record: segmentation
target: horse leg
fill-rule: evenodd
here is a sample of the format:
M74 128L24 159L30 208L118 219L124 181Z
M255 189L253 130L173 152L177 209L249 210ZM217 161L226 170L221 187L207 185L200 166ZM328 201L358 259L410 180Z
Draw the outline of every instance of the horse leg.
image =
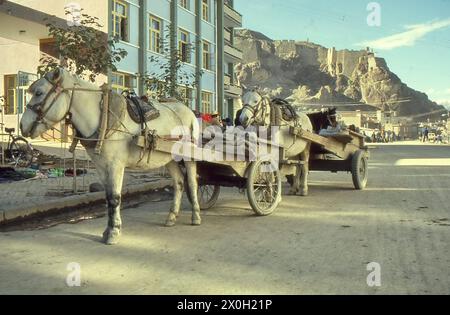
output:
M308 194L308 185L309 165L310 153L311 143L308 143L304 151L301 153L300 158L303 163L300 168L301 169L300 182L300 187L299 191L301 196L307 196Z
M295 165L295 171L293 175L289 175L290 179L289 179L291 186L291 187L289 191L289 195L295 195L299 192L300 188L300 182L301 170L299 165ZM297 157L300 159L300 156Z
M107 168L103 172L108 212L108 224L106 229L103 234L103 242L108 245L113 245L118 243L121 232L122 223L120 211L121 205L121 194L123 182L124 172L124 167L115 165Z
M186 172L187 170L188 189L187 193L189 193L191 197L192 203L192 225L197 226L201 225L201 221L200 208L198 200L198 191L197 170L197 166L195 162L185 162Z
M184 177L179 165L175 161L171 161L166 167L170 174L173 180L174 192L174 196L172 209L170 211L165 225L168 227L174 226L179 215L182 197L184 186Z

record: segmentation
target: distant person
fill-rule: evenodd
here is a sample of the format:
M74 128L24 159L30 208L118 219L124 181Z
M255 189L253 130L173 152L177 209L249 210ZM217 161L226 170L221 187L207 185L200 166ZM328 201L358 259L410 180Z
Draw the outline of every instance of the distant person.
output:
M428 127L426 127L423 133L423 142L425 142L429 141L429 131Z
M225 118L223 121L224 128L225 127L229 127L233 126L232 121L230 118Z
M234 124L237 128L237 126L241 126L240 117L242 113L243 110L241 109L236 112L236 117L234 121Z
M221 128L222 124L222 120L219 113L217 112L211 115L212 118L211 125L216 126L220 126Z

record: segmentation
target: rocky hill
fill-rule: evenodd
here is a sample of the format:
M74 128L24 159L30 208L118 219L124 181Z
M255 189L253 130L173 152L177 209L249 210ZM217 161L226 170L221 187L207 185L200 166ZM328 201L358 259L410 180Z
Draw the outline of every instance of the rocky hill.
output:
M333 104L342 105L346 109L362 108L360 104L370 104L377 108L396 111L398 116L428 118L420 114L440 111L443 107L430 100L427 95L410 88L391 72L385 60L376 56L369 49L360 51L346 50L339 51L308 42L273 40L260 33L245 29L236 31L235 46L244 52L243 63L236 66L237 79L246 86L259 86L273 97L280 97L287 98L295 104L306 106L312 104ZM435 117L441 114L437 113Z

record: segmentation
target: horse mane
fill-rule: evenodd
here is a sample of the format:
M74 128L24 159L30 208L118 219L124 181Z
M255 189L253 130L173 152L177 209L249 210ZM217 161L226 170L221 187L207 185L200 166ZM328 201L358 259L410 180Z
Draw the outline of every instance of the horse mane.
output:
M65 75L69 77L76 84L85 88L93 89L94 90L98 90L99 88L98 86L92 83L82 79L66 70ZM49 72L34 82L28 87L27 92L32 94L38 82L39 82L43 79L50 81L49 74L51 72Z
M85 80L76 75L73 74L67 71L66 70L66 75L70 77L73 81L76 84L85 88L93 89L94 90L98 90L99 88L98 86L91 82Z

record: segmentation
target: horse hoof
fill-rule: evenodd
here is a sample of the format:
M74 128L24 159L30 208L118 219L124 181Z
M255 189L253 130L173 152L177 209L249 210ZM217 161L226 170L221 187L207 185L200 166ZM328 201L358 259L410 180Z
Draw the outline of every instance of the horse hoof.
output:
M308 196L308 190L301 190L299 194L299 195L304 197Z
M119 229L110 229L108 228L103 234L103 243L107 245L114 245L118 244L121 233Z
M201 224L201 219L193 219L192 222L192 226L200 226Z
M165 227L174 227L176 224L176 222L171 220L168 220L167 222L166 220Z

